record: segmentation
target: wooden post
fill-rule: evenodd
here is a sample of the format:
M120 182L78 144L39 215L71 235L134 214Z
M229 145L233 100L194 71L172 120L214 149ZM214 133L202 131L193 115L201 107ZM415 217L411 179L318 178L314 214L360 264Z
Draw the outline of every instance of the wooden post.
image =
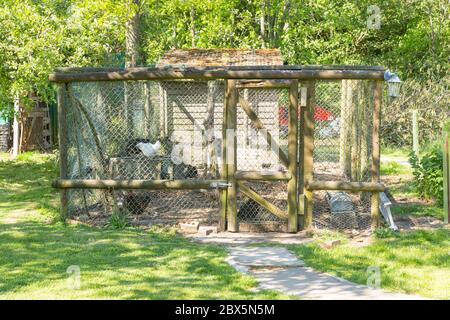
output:
M289 180L287 188L288 196L288 228L289 232L298 232L297 188L297 147L298 125L298 80L293 80L290 86L289 93L289 112L288 135L288 171L291 175L291 179Z
M16 157L19 153L19 144L20 136L19 125L20 111L19 98L16 97L14 100L14 108L13 129L13 140L12 157Z
M372 154L371 175L371 179L373 183L379 183L380 157L379 131L381 115L382 84L382 81L376 81L375 85L374 94L373 126L372 129ZM371 226L373 230L379 226L380 215L379 212L379 192L371 192Z
M307 88L303 86L302 82L299 92L300 100L299 104L300 106L299 113L298 144L298 160L297 181L297 186L298 208L298 214L301 216L300 219L301 228L303 228L305 209L304 184L304 134L305 120L304 122L307 97Z
M315 95L315 81L306 81L305 85L307 89L307 98L303 116L304 118L304 135L303 168L303 182L306 184L313 179L313 161L314 139L314 117ZM305 188L304 187L303 192L305 200L305 213L303 219L303 226L305 230L312 226L313 210L313 191Z
M67 123L66 114L68 98L67 93L67 88L68 84L60 84L58 88L57 96L58 120L58 127L59 131L58 138L59 146L60 168L60 179L68 179L68 154L67 150L68 138ZM68 190L62 189L60 192L60 203L61 207L60 212L60 218L63 222L68 218Z
M228 99L227 95L228 91L228 83L226 80L224 85L225 95L225 99L223 107L223 113L222 136L222 143L221 148L222 152L221 159L221 163L220 176L222 180L226 180L228 183L228 169L226 160L227 158L227 107ZM219 228L222 232L227 230L227 196L228 192L226 188L219 190L220 206L220 211Z
M444 220L448 225L450 218L450 144L449 140L450 132L450 128L448 131L444 131L444 137L443 162L443 166L444 190L443 188L444 196Z
M413 147L413 151L417 158L418 156L419 158L419 137L418 118L418 110L412 110L412 129Z
M228 182L230 185L227 192L227 231L236 232L238 231L237 211L236 197L237 191L237 183L234 175L236 170L237 156L237 139L236 135L237 123L237 106L238 96L236 86L236 80L227 80L225 102L227 126L226 127L226 149L227 147L225 162L226 160Z

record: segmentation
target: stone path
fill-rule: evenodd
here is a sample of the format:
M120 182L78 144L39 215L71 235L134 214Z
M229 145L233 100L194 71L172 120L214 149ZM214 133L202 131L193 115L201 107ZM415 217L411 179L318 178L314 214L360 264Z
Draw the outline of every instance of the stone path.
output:
M291 244L305 244L314 240L306 232L290 233L278 233L274 232L258 233L244 232L240 233L222 232L218 233L214 233L207 236L202 236L198 234L186 234L186 236L194 241L202 243L209 243L227 245L232 246L236 245L238 246L261 243Z
M259 283L260 288L265 289L277 290L290 295L296 295L304 299L331 299L346 300L353 299L388 300L423 299L422 297L388 292L378 289L373 289L366 286L356 284L327 274L314 271L312 268L306 267L303 261L298 260L296 256L286 249L281 247L247 247L240 246L228 248L230 252L227 262L239 271L250 275L256 278Z

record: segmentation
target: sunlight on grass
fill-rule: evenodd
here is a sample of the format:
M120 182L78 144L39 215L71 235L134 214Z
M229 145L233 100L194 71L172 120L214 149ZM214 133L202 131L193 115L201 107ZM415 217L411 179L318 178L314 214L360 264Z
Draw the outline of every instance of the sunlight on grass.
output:
M449 254L450 238L450 230L443 229L435 231L420 231L398 234L387 239L378 239L372 244L366 247L358 248L345 244L329 250L322 249L317 242L306 245L292 245L288 247L309 265L317 270L324 271L360 284L366 284L368 275L367 268L371 266L380 267L381 273L381 288L411 294L418 294L429 298L450 299L450 258Z
M403 204L398 204L391 206L391 211L393 215L402 216L406 215L413 216L427 216L434 217L439 219L443 219L444 215L443 208L441 208L432 204L427 205L425 204L405 203L401 203Z
M257 284L254 279L240 274L225 262L227 251L223 247L195 244L175 234L173 228L154 228L149 231L132 228L120 230L101 229L80 225L65 225L61 223L49 223L49 218L58 214L58 194L49 184L57 175L55 156L27 152L13 161L8 160L0 161L0 299L277 299L286 297L278 293L264 290L254 293ZM78 266L80 270L80 289L68 287L68 280L72 275L66 272L70 266Z
M380 164L380 174L383 175L410 175L412 174L412 170L410 166L404 165L395 161L382 161Z

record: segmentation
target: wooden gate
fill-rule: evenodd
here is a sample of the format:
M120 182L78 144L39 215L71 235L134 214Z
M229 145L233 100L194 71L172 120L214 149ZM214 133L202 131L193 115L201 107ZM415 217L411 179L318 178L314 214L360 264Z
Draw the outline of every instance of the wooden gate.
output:
M298 103L298 80L280 80L248 81L226 80L223 137L223 158L226 162L222 169L222 180L226 180L229 185L228 189L221 191L221 225L226 225L226 229L233 232L242 231L254 231L252 226L264 231L283 231L296 232L298 228L298 215L297 208L298 198L297 189ZM267 199L268 194L272 195L279 195L274 198ZM280 192L272 192L280 188ZM264 190L272 191L266 194Z

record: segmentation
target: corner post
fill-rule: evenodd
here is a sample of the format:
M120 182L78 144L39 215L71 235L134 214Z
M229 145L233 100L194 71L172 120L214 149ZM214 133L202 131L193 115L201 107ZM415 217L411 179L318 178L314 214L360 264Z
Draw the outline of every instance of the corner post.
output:
M227 83L226 88L225 102L226 114L226 158L223 159L226 161L228 182L230 185L227 191L227 230L231 232L238 232L237 207L236 199L237 191L237 185L235 175L237 160L237 139L236 135L237 123L237 111L238 93L236 87L236 80L226 80Z
M443 190L444 194L444 222L448 225L450 218L450 143L449 139L450 133L450 129L444 130L444 134L443 157L443 166L444 166L443 170L444 186Z
M372 153L371 176L371 180L375 183L379 183L380 167L380 153L379 132L381 113L382 85L382 81L376 81L374 91L374 103L373 116L372 139ZM380 221L379 202L379 192L371 192L371 228L376 229L379 225Z
M307 95L306 102L306 106L302 115L304 119L304 126L303 133L304 131L303 149L304 147L303 156L303 182L305 186L303 191L305 200L305 206L303 220L303 228L308 229L312 227L313 213L313 191L306 188L306 185L313 180L313 161L314 139L314 117L315 95L315 81L307 81L305 83Z
M60 175L60 179L68 179L68 157L67 146L68 140L67 123L66 114L68 97L67 94L68 84L66 83L59 84L57 95L57 101L58 123L58 139L59 149ZM60 220L65 221L68 217L68 189L61 189L60 194L60 203L61 207L60 212Z
M288 135L288 171L291 175L291 179L289 180L287 188L288 196L288 231L294 233L298 231L297 185L297 147L298 125L298 80L293 80L290 85L289 90L289 112Z
M221 179L228 182L227 154L227 114L228 92L228 83L226 80L224 85L225 95L225 99L223 107L223 115L222 134L221 157L221 162L220 175ZM228 193L227 189L219 189L220 209L219 227L220 231L227 231L227 197Z

